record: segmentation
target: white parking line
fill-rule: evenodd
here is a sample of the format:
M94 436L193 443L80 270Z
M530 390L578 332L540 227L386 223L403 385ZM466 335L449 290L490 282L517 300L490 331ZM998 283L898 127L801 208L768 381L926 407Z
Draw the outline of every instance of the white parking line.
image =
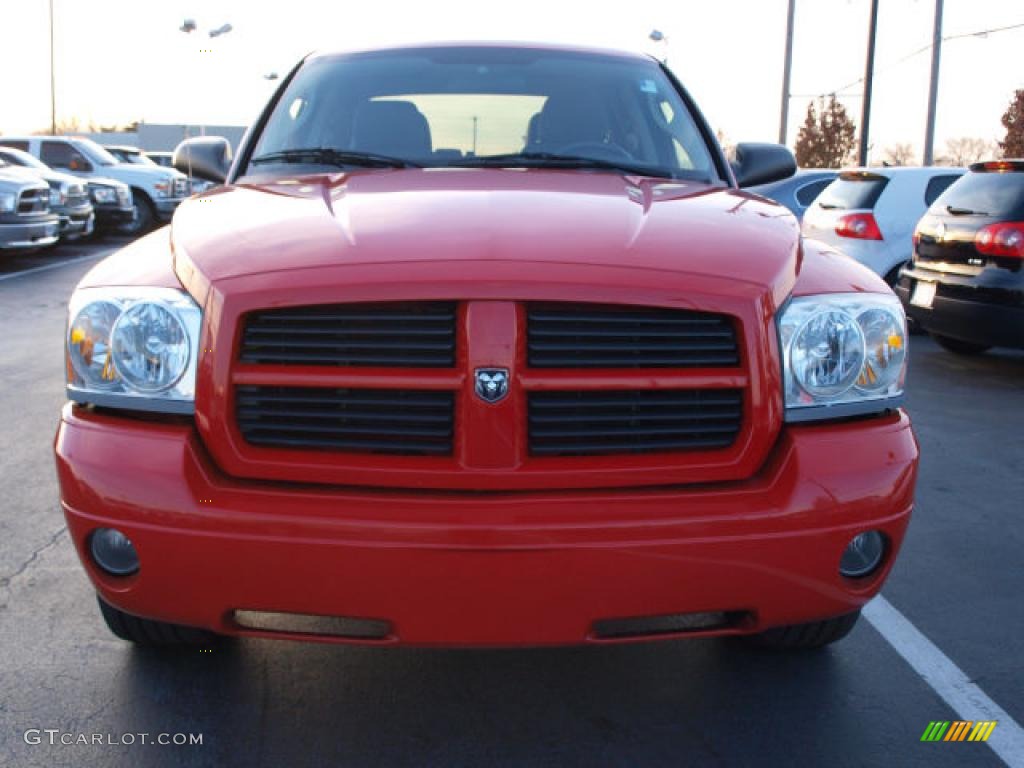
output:
M0 275L0 281L9 280L31 274L50 270L92 259L96 259L103 258L117 249L109 249L98 253L86 255L62 261L57 263L49 264L5 275Z
M1011 768L1024 768L1024 731L1014 719L972 682L962 670L880 594L863 608L863 615L872 625L918 674L956 713L961 720L978 721L999 721L986 744Z

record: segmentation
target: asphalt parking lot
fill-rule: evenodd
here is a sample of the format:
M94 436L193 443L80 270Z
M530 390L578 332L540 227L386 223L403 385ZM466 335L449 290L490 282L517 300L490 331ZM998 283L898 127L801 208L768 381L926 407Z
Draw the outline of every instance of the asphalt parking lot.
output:
M975 358L955 357L921 336L912 338L908 405L923 449L918 504L903 553L883 593L887 602L844 641L822 652L793 656L762 652L734 642L698 641L552 650L456 651L360 648L255 640L225 643L207 652L165 654L134 649L108 634L63 526L50 446L63 401L61 341L67 297L81 275L118 241L110 240L26 257L0 256L0 407L4 423L0 470L0 649L0 764L7 766L593 765L652 766L953 766L1024 765L1017 723L1024 723L1024 613L1021 597L1024 592L1024 353L1002 351ZM972 700L979 690L1013 719L997 726L989 743L921 743L929 721L967 719L946 700L959 691ZM25 743L28 729L91 734L202 734L202 745L54 745ZM889 604L934 645L930 648L914 635L901 647ZM948 666L928 667L937 654L963 672L969 683L950 677Z

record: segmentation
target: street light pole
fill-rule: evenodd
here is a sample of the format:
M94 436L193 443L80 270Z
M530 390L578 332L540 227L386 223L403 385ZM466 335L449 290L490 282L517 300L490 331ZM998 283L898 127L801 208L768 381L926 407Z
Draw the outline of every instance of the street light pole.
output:
M49 0L49 21L50 43L50 62L51 118L51 135L56 135L55 87L55 71L54 64L55 60L54 53L54 15L53 0Z
M943 0L936 0L933 37L931 73L923 162L926 167L933 164L934 131L935 127L938 85L939 78L942 35Z
M787 144L788 126L788 114L789 110L792 55L795 6L795 0L789 0L788 4L786 42L781 103L779 136L778 143L783 145Z
M876 33L877 28L878 0L872 0L871 5L867 54L861 122L860 140L858 164L866 167L868 160L868 147L873 77Z
M227 34L232 31L233 27L230 23L224 23L219 27L208 31L209 38L215 38ZM186 18L179 30L187 35L197 30L198 26L194 19ZM200 123L199 127L200 135L205 137L205 123ZM186 126L186 137L188 134L188 126Z
M664 54L662 62L666 67L668 64L668 36L656 28L649 33L649 39L656 43L662 43L664 47Z

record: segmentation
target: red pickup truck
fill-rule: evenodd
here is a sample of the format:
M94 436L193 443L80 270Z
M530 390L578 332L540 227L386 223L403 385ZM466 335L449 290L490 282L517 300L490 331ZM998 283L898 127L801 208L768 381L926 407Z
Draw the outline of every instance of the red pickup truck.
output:
M113 633L140 643L206 642L220 634L376 644L503 646L618 642L687 636L744 635L776 648L813 648L844 637L889 573L911 515L919 449L902 408L907 336L902 306L879 276L802 235L786 208L740 190L792 174L793 155L778 145L741 144L731 165L686 91L659 61L638 55L543 46L443 45L309 56L285 79L233 158L226 141L208 137L187 141L176 151L176 165L222 185L179 206L172 224L109 256L83 279L71 299L66 340L68 397L55 442L61 501L76 546Z

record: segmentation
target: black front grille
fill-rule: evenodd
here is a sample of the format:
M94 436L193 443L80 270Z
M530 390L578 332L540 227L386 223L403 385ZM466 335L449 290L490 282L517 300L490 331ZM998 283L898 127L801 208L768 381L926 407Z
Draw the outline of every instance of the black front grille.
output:
M31 189L23 191L20 195L18 205L18 214L42 213L49 211L49 188L45 189Z
M350 389L262 386L239 386L236 390L236 417L241 433L248 443L259 446L295 449L323 449L337 451L410 455L450 455L452 451L454 411L454 392L375 389Z
M454 366L456 303L424 302L328 305L259 311L247 315L242 338L240 360L247 363L294 365L402 367L445 368Z
M533 392L528 395L529 413L528 429L530 453L536 456L577 455L720 449L731 446L740 430L742 419L742 391L733 389L709 390L659 390L560 392Z
M716 314L671 309L562 304L531 304L528 308L528 363L533 368L568 368L731 367L739 365L739 353L735 330L731 318Z

